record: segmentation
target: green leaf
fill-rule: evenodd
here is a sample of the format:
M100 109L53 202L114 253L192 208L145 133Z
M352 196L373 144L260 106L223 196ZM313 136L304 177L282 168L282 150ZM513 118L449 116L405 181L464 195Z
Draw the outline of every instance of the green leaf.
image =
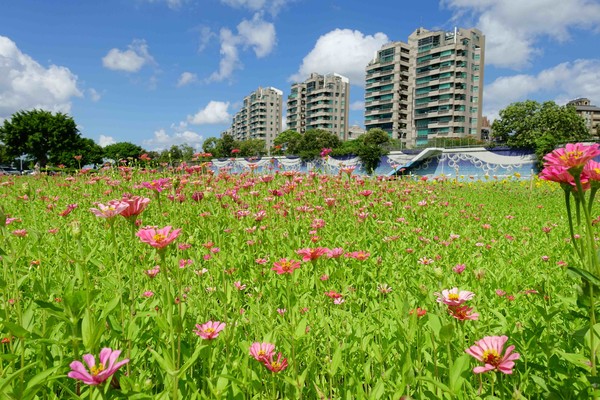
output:
M164 358L154 350L153 349L149 349L152 355L164 371L168 373L169 375L173 376L177 375L178 371L177 371L169 358Z
M464 353L463 355L454 360L450 373L449 377L450 389L456 394L458 394L462 388L465 380L461 375L464 371L468 370L469 364L470 356Z
M183 365L180 369L178 375L179 373L179 378L180 377L184 374L187 369L189 369L199 356L204 348L208 346L202 345L196 347L196 349L192 355Z
M2 324L15 336L20 338L29 337L30 334L31 333L21 326L8 321L4 321Z
M120 302L122 297L118 296L114 296L108 304L105 304L107 305L103 307L103 309L102 313L100 317L100 320L105 320L110 313L115 309Z
M574 267L570 266L567 268L569 275L570 275L574 277L579 277L584 280L600 288L600 279L590 272Z
M342 359L342 346L338 346L332 358L329 370L329 375L334 376L335 375L341 363Z
M299 338L305 335L306 335L306 327L308 323L308 322L307 318L303 318L297 325L294 333L294 337Z

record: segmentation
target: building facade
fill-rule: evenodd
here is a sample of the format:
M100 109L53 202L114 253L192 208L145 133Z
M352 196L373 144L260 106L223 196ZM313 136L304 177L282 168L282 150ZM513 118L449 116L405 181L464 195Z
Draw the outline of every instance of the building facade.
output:
M347 140L348 131L349 95L349 79L339 74L320 75L316 73L311 73L310 77L303 82L293 84L287 100L287 114L286 118L287 128L298 132L302 134L310 129L321 129L326 130L336 135L342 140Z
M387 131L390 137L398 139L407 147L426 145L429 141L441 138L469 137L480 138L482 118L482 105L484 70L485 37L479 30L457 28L453 31L430 31L420 27L409 36L408 43L396 42L385 45L379 50L371 63L366 67L365 122L366 129L381 128Z
M577 112L585 121L586 126L594 138L600 138L600 107L591 104L590 100L587 98L580 98L568 102L567 104L575 107Z
M232 125L228 132L232 135L234 139L239 141L253 139L260 139L265 141L266 150L271 148L276 137L281 131L282 123L282 113L283 93L281 90L271 87L262 88L260 86L256 91L245 97L242 108L234 115Z

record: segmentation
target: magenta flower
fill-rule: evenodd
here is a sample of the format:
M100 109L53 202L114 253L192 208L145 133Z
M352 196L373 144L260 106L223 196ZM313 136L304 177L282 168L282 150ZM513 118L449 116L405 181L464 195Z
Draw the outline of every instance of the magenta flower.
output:
M334 249L329 249L329 251L327 253L327 257L330 258L337 258L341 257L344 253L344 252L343 248L332 248Z
M448 311L450 315L456 319L461 321L470 320L478 320L480 314L472 312L473 308L466 305L462 305L458 306L448 306Z
M515 346L512 345L507 348L503 356L502 354L504 345L509 338L506 336L488 336L474 343L476 344L465 350L466 353L474 357L486 365L473 368L473 372L477 374L493 370L497 370L506 374L512 374L514 365L514 361L520 358L520 353L513 353Z
M269 369L271 372L276 373L282 371L287 368L288 365L286 357L282 359L282 355L281 351L278 355L276 360L274 360L274 353L272 354L263 361L263 363L267 369Z
M210 340L214 339L218 337L220 332L225 328L226 324L219 321L209 321L204 324L200 325L201 324L196 324L196 329L194 332L199 336L204 339Z
M128 218L136 217L144 211L150 202L151 199L138 196L134 196L130 198L125 198L121 201L128 204L128 206L120 215L124 217L130 219Z
M274 262L274 267L271 269L274 271L279 275L288 273L292 274L294 270L300 268L300 262L296 260L289 260L285 258L281 258L278 262Z
M568 144L563 148L557 149L544 156L545 166L565 167L569 169L574 168L582 168L587 162L600 154L600 145L595 143L590 145L588 145L581 143L576 143L574 144Z
M251 356L255 359L260 362L264 362L268 360L274 354L275 346L274 344L263 342L264 343L254 342L250 347L249 351Z
M176 229L171 232L172 226L167 226L158 230L157 227L146 227L139 230L136 234L142 242L150 244L153 247L159 249L163 249L175 240L179 235L182 229Z
M119 215L129 207L129 204L123 201L117 200L112 200L106 205L99 203L97 205L98 208L90 208L89 210L97 217L110 219L115 217Z
M433 294L438 296L437 302L445 304L449 306L458 306L462 305L466 301L472 299L475 295L474 293L467 291L459 291L456 287L449 290L447 289L443 290L441 294L437 292Z
M100 353L99 358L99 363L97 366L93 355L89 354L84 355L83 359L89 368L89 372L81 361L73 361L70 365L71 370L67 376L74 379L80 380L84 383L90 385L98 385L102 383L112 376L119 368L129 362L129 358L116 363L115 363L121 352L120 350L113 350L110 348L103 348Z

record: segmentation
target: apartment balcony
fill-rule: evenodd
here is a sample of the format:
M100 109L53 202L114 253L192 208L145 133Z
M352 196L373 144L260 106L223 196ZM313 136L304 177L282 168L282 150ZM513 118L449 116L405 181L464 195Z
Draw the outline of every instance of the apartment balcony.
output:
M365 87L367 89L379 86L382 86L391 84L395 83L393 79L388 79L390 80L382 80L375 82L367 83Z
M374 119L367 121L365 121L365 125L382 124L382 123L391 122L393 118L389 117L388 118L384 118Z
M368 99L364 101L368 107L386 104L390 104L391 103L395 101L393 99L381 100L368 101Z
M374 72L371 73L367 70L366 80L371 79L378 78L382 77L393 76L395 72L395 68L391 70L382 71Z

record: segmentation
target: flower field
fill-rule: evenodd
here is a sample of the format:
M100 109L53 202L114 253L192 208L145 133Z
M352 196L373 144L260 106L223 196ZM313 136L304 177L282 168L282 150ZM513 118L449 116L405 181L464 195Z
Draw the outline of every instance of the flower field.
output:
M158 172L136 167L124 167L72 175L0 176L0 251L2 267L0 278L0 399L176 399L361 399L591 398L597 380L591 368L588 299L581 291L582 281L567 269L580 263L574 252L561 187L553 182L511 179L474 182L449 179L427 180L369 178L354 175L351 170L336 176L275 171L270 174L213 174L198 166L185 166ZM582 240L587 233L575 226L574 240Z

